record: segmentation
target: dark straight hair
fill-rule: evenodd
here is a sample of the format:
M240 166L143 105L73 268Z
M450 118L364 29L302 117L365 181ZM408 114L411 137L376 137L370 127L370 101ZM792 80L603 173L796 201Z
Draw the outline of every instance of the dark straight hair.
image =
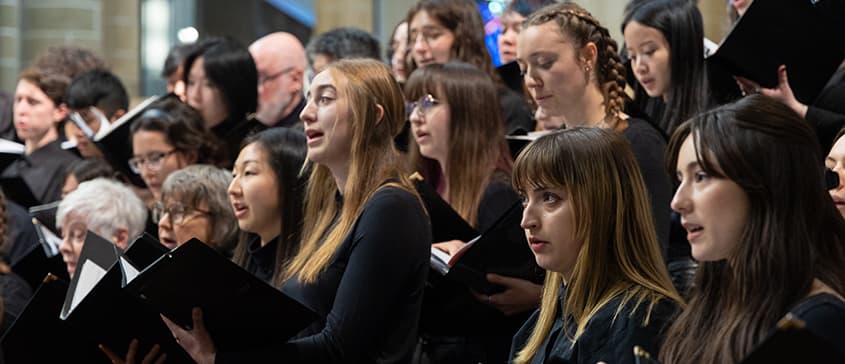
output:
M642 1L634 0L627 5L624 14L624 18L621 28L623 33L629 22L633 21L658 30L665 38L669 46L670 80L666 104L658 124L666 134L671 136L681 123L707 108L710 103L710 97L704 53L704 36L702 16L695 2L690 0L664 0ZM648 96L637 81L633 85L635 92L635 102L645 110L651 110L649 103L659 102L663 100L648 100Z
M791 109L778 101L761 95L752 95L697 116L680 126L673 136L667 149L667 168L674 173L682 145L689 136L694 142L696 155L702 169L712 177L728 179L736 183L747 195L750 205L748 218L737 245L727 260L701 263L689 299L688 306L669 329L661 356L662 363L700 363L739 362L766 336L792 307L810 293L815 278L820 280L841 295L845 295L845 224L828 193L824 182L820 148L812 128Z
M191 67L198 57L203 57L206 76L221 92L228 111L227 119L242 120L246 119L248 115L256 111L258 99L257 89L258 83L258 72L253 59L247 48L238 42L228 37L214 37L206 39L193 48L185 58L183 70L183 80L187 86Z
M301 172L306 158L306 137L302 132L288 128L272 128L249 136L243 141L241 150L249 145L254 144L265 152L276 179L281 208L281 231L277 241L275 256L275 264L271 284L279 288L283 282L284 271L288 262L299 250L304 210L304 199L307 180ZM244 267L248 260L247 244L255 234L242 233L234 252L234 262Z
M194 153L196 157L196 164L209 164L221 167L225 164L225 157L222 143L204 124L201 116L197 110L173 97L168 97L150 105L130 126L130 137L139 131L152 131L164 133L167 142L175 149L189 154Z

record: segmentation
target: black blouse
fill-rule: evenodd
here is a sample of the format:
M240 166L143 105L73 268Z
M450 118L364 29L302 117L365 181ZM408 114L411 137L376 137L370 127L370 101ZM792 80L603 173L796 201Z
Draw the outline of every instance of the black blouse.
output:
M600 361L616 364L634 363L633 347L637 345L651 353L658 353L664 331L674 316L677 306L674 302L664 299L657 303L651 311L648 324L642 325L648 309L647 303L642 303L634 310L635 300L630 300L616 313L623 299L621 294L602 307L590 320L580 338L573 344L571 339L577 326L571 321L567 325L568 335L564 333L561 313L562 301L558 308L557 316L545 340L541 350L536 353L531 362L536 363L594 364ZM537 322L539 315L539 308L528 320L514 337L511 353L512 358L525 346Z
M35 150L31 154L22 156L7 167L2 173L3 178L21 177L30 189L40 204L44 204L59 200L61 196L61 189L64 183L66 166L79 159L76 155L61 148L61 141L55 140ZM13 195L8 198L14 199Z
M632 151L637 161L648 193L657 236L664 259L668 254L671 211L670 207L673 191L669 176L665 170L664 156L666 145L666 141L658 130L646 121L632 117L628 119L628 127L623 131L623 135L631 146Z
M845 356L845 316L845 302L831 294L823 293L815 295L809 297L794 307L790 312L805 322L806 329L821 339L826 341L834 347L838 349L841 355Z
M265 282L272 285L273 274L276 266L276 248L278 244L278 238L274 238L263 247L261 245L259 236L255 235L247 241L247 252L248 256L246 264L243 268Z
M293 363L406 363L410 361L415 344L423 289L428 270L431 235L427 217L418 198L409 192L393 187L385 187L375 193L369 201L349 234L341 244L327 269L314 284L302 284L294 277L283 286L283 291L318 313L318 320L290 341L249 353L217 353L216 363L278 362Z
M241 144L246 137L252 134L255 130L259 129L259 123L255 119L243 120L236 119L230 117L219 124L211 128L212 133L222 141L225 152L225 167L231 169L240 151Z

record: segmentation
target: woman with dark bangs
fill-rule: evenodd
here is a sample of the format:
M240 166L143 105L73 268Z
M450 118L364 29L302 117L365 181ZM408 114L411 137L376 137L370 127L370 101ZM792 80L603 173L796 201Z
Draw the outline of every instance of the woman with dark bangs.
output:
M416 70L407 80L405 96L413 101L406 109L412 132L410 151L412 165L416 166L424 179L471 227L483 232L519 200L510 185L511 157L505 140L501 114L495 106L498 100L495 83L474 65L460 62L451 62L443 64L433 64ZM476 300L466 286L444 280L433 287L427 287L421 324L422 353L429 363L481 362L495 363L507 361L507 348L513 335L531 311L539 304L541 286L528 280L491 274L487 278L491 282L505 287L506 291L488 296L475 295L481 300ZM454 255L466 242L457 240L435 241L434 247ZM529 258L524 266L533 266Z
M778 322L788 313L805 322L805 328L834 347L845 358L845 298L845 224L825 189L820 151L813 131L793 110L775 100L764 96L753 95L695 117L681 126L670 141L667 167L675 170L680 186L672 201L672 208L679 213L692 249L692 256L700 262L688 306L670 328L660 358L663 363L738 363L773 330Z
M513 185L522 198L524 207L522 225L538 265L547 270L541 307L531 317L514 338L512 351L513 363L575 363L594 364L599 361L610 363L634 363L634 345L655 353L660 346L663 330L682 301L673 287L660 253L648 204L648 197L635 159L626 140L616 132L598 128L573 128L541 137L526 147L514 163Z

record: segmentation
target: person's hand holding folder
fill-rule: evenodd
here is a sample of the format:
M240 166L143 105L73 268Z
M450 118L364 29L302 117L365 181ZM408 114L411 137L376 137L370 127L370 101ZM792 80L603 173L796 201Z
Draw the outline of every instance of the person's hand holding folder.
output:
M738 85L744 94L758 93L775 99L788 106L800 116L805 117L807 112L808 106L797 100L789 83L786 66L781 64L777 69L778 75L778 84L773 88L763 88L756 82L744 77L738 76L735 77Z
M450 255L450 256L454 256L467 244L460 240L449 240L451 241L446 241L438 243L432 244L432 248L433 247L442 251Z
M113 352L110 348L103 344L98 345L100 349L109 359L114 364L136 364L135 357L137 354L139 343L137 339L133 339L130 344L125 358L121 358L117 353ZM156 344L151 349L144 357L141 362L141 364L161 364L165 362L167 358L166 353L162 353L160 345Z
M202 310L198 307L194 307L192 311L193 328L190 330L186 330L167 318L163 315L160 316L172 333L177 343L199 364L214 364L216 357L216 350L213 342L203 320Z
M527 280L488 273L485 277L489 282L504 287L504 291L490 295L486 295L473 291L475 298L483 303L487 303L508 316L518 314L526 311L535 309L539 306L542 294L542 285L536 284Z

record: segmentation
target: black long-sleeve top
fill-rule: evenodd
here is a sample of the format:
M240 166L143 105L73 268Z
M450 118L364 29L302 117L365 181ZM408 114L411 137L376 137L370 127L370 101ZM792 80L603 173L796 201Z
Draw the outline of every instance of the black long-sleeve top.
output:
M427 217L418 198L409 192L393 187L384 187L373 195L347 237L341 244L327 269L314 284L303 284L294 277L283 286L283 291L315 311L319 318L315 323L287 342L247 353L217 353L216 363L280 362L291 363L406 363L410 361L416 341L423 289L428 271L431 237L431 232Z
M669 176L665 170L664 158L666 142L659 131L645 120L632 117L628 119L628 127L623 131L623 135L629 143L639 166L649 196L653 219L657 236L664 259L668 255L671 211L670 207L673 191Z
M564 332L564 328L561 308L564 302L560 302L556 318L541 348L531 360L531 364L548 363L573 364L594 364L600 361L611 363L634 364L633 346L638 345L650 353L658 353L663 340L663 335L677 309L677 305L673 302L665 299L658 302L652 309L647 326L642 323L648 312L648 302L643 302L634 310L636 299L630 300L616 313L622 301L622 295L618 295L596 312L587 324L585 330L573 346L571 338L574 334L576 326L571 320L567 325L568 335ZM525 346L539 318L539 308L526 322L514 337L511 352L512 358Z
M225 161L224 165L227 169L231 169L240 151L241 144L245 138L261 128L259 126L260 123L253 119L246 120L229 117L219 124L211 128L212 133L222 141L224 150Z
M446 279L433 273L426 294L421 325L421 333L425 340L432 345L432 349L422 348L431 363L450 363L462 360L466 362L503 363L507 361L509 344L514 334L532 311L506 316L491 305L479 302L465 285ZM520 197L512 190L508 174L496 173L492 177L483 194L478 209L478 230L483 232L492 226ZM455 337L466 339L466 343L435 348L434 346L453 341ZM541 269L537 267L538 276L534 283L542 283ZM522 230L520 226L513 226L512 229ZM528 249L527 242L524 248Z
M79 159L76 155L61 148L61 140L55 140L35 150L30 155L24 155L17 159L4 170L0 176L6 178L21 177L24 181L40 204L44 204L59 200L61 196L61 189L64 183L65 171L66 166ZM7 198L14 200L15 197L7 193Z
M254 235L247 242L247 250L248 258L243 268L268 284L272 284L273 274L277 264L276 259L276 248L278 244L278 237L271 240L265 245L261 246L260 236Z
M845 68L839 70L835 73L816 99L813 104L808 106L805 118L815 129L822 149L822 153L826 155L835 141L834 138L839 131L845 124Z
M833 348L837 349L840 356L845 357L845 346L841 345L845 342L845 302L833 295L828 293L821 293L807 298L791 309L790 312L805 322L805 328L822 340L826 342Z

